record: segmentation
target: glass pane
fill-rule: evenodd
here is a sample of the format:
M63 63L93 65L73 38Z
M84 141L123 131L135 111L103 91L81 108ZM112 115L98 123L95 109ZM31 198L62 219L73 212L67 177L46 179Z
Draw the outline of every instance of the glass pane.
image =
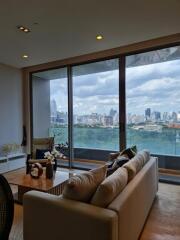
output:
M119 80L118 59L114 59L112 60L102 61L73 67L73 125L74 123L73 133L74 153L75 159L84 159L107 160L107 152L110 151L119 150Z
M128 146L136 144L139 150L144 149L149 149L151 153L163 155L180 155L180 75L180 47L169 48L130 56L126 57L126 101L127 123L127 144Z
M66 67L61 69L52 70L34 73L32 77L33 95L33 138L39 138L54 137L54 141L57 146L64 155L68 158L69 155L68 150L68 101L67 78L67 71ZM61 161L61 165L65 163L64 161ZM68 163L66 160L66 166Z

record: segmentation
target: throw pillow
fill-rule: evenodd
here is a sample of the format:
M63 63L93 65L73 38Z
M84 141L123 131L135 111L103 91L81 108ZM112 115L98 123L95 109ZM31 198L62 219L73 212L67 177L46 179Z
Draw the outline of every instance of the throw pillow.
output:
M136 169L136 174L141 170L144 165L144 159L142 155L140 154L138 154L133 158L130 160L133 162Z
M44 153L48 151L50 151L50 149L36 149L36 159L44 159Z
M136 155L137 151L137 147L135 145L129 148L125 149L122 151L120 153L121 157L123 155L127 155L127 157L131 159L132 158Z
M111 175L113 173L120 167L129 161L129 158L125 156L118 156L117 159L114 160L114 162L111 167L107 169L107 176Z
M132 180L136 174L140 171L150 158L150 154L147 150L143 150L143 151L138 152L129 162L123 165L123 167L127 169L128 173L128 182Z
M115 172L119 167L116 160L114 160L114 162L112 166L113 167L108 168L107 171L107 176L108 176Z
M149 151L145 149L146 150L143 150L137 153L140 154L141 154L144 160L144 166L150 159L150 152Z
M128 182L132 180L135 176L137 172L136 167L136 162L135 162L131 160L130 161L123 165L123 168L127 169L128 175Z
M117 157L116 161L119 167L120 167L124 164L130 160L126 155L121 155Z
M110 160L106 162L106 164L107 168L111 168L112 167L115 160Z
M105 179L107 170L107 167L105 166L98 168L75 176L69 179L68 183L65 185L62 195L63 193L63 197L69 199L79 201L86 202L90 201L91 198L94 193L101 182Z
M126 169L124 168L118 168L115 172L104 180L99 186L96 191L91 200L91 204L101 207L107 207L120 192L124 189L127 184L128 180L128 174Z
M144 150L139 152L138 152L135 157L130 160L133 161L136 167L136 173L140 171L142 168L147 162L148 160L149 162L150 157L150 153L148 151Z

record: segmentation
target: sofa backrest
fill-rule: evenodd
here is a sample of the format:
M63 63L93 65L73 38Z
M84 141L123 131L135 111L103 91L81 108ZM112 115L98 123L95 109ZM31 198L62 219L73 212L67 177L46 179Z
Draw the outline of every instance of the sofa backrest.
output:
M112 202L107 208L113 210L118 214L118 240L137 240L141 232L146 219L153 202L155 196L158 188L158 175L157 158L151 157L149 161L145 165L137 174L127 185L124 189Z

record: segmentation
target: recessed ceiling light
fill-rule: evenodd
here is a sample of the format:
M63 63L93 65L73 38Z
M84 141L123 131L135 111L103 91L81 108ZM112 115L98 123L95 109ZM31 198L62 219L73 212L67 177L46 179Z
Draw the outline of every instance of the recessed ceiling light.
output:
M101 35L97 35L96 38L98 40L102 40L103 38L103 36Z
M27 33L31 31L27 28L26 27L23 31Z
M24 27L23 26L19 26L18 29L20 30L24 30Z
M30 29L26 27L22 26L17 26L17 28L21 31L26 32L24 33L29 33L30 31Z
M22 55L22 58L28 59L26 58L30 57L26 54L23 54L25 55Z

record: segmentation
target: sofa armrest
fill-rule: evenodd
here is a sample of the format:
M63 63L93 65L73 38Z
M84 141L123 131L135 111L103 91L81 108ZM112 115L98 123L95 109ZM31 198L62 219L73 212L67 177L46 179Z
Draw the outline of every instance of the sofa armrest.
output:
M103 240L117 240L118 229L117 227L118 223L118 219L117 215L114 211L107 209L100 208L92 205L76 201L64 199L60 196L56 196L45 193L34 191L32 191L25 194L23 203L24 207L24 240L37 240L41 239L46 240L52 239L50 240L85 240L83 239L90 240L94 239Z
M119 217L118 218L119 225L118 226L118 232L119 230L118 236L120 240L135 240L139 239L139 236L142 230L147 217L157 192L158 181L157 168L157 158L151 157L150 159L144 166L137 174L127 185L119 195L112 201L108 207L110 209L116 211ZM128 230L131 229L131 231Z

